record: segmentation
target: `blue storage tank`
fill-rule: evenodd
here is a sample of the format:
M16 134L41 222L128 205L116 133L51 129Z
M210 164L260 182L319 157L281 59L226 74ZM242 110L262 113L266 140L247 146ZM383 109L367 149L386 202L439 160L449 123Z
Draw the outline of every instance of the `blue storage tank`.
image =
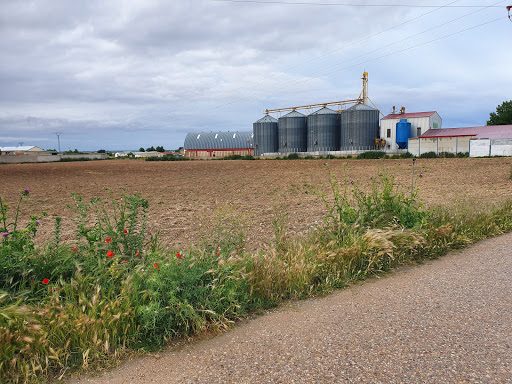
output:
M408 144L408 139L410 138L411 128L411 123L406 120L408 119L400 119L400 120L396 125L396 143L400 149L404 149L407 148Z

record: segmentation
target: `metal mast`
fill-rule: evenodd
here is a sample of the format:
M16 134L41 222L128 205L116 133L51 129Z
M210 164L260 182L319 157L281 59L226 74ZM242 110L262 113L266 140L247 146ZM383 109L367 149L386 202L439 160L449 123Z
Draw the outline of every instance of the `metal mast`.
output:
M60 152L60 135L63 133L59 132L54 133L57 135L58 141L58 152Z
M368 105L368 73L365 71L363 74L363 79L362 77L363 83L363 88L362 93L363 103L364 105Z

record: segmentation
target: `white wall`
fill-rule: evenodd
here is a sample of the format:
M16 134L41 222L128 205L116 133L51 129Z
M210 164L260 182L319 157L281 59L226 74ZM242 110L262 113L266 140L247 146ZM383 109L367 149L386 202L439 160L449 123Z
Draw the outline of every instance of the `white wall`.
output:
M411 125L410 138L413 139L418 137L418 128L420 128L420 136L430 129L442 129L442 120L437 112L428 117L421 117L407 118L407 120ZM381 139L386 139L386 151L396 151L398 148L396 144L396 124L400 121L400 117L395 119L385 119L381 120L381 127L380 131ZM387 136L388 128L390 131L390 137Z
M512 156L512 139L471 139L470 142L470 157L497 156Z
M440 137L438 138L423 138L409 139L408 144L408 151L414 155L419 156L424 153L429 152L434 152L438 154L442 152L457 153L465 153L470 151L469 145L470 137Z

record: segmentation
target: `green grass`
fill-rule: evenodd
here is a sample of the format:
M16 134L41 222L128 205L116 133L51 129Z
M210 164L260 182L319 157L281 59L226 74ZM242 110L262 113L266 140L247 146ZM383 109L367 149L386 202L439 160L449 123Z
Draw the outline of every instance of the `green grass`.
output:
M400 265L437 257L482 239L512 230L512 202L507 202L484 213L466 212L429 211L424 209L415 192L411 195L397 188L393 176L385 172L377 175L369 189L362 190L356 181L337 176L325 165L331 188L329 195L317 193L327 207L323 225L305 236L293 237L286 232L287 214L286 209L274 209L274 243L254 252L248 252L244 245L248 227L239 207L227 203L211 218L203 220L201 242L184 250L163 246L156 235L150 236L146 230L146 215L149 202L139 195L111 194L110 200L73 198L75 240L68 245L60 242L61 222L56 218L54 239L41 247L35 247L34 242L42 215L33 215L24 229L18 225L20 206L30 193L24 190L13 213L0 201L0 383L44 382L54 377L111 366L130 353L157 349L173 338L193 335L213 329L226 329L239 319L292 298L300 299L342 288L354 281L385 272Z

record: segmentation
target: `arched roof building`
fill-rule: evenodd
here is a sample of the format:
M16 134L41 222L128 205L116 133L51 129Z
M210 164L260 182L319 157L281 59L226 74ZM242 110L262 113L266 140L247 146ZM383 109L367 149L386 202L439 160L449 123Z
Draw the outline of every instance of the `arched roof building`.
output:
M184 141L185 157L209 158L207 157L223 157L231 155L254 155L254 137L253 132L203 132L199 133L188 133Z

